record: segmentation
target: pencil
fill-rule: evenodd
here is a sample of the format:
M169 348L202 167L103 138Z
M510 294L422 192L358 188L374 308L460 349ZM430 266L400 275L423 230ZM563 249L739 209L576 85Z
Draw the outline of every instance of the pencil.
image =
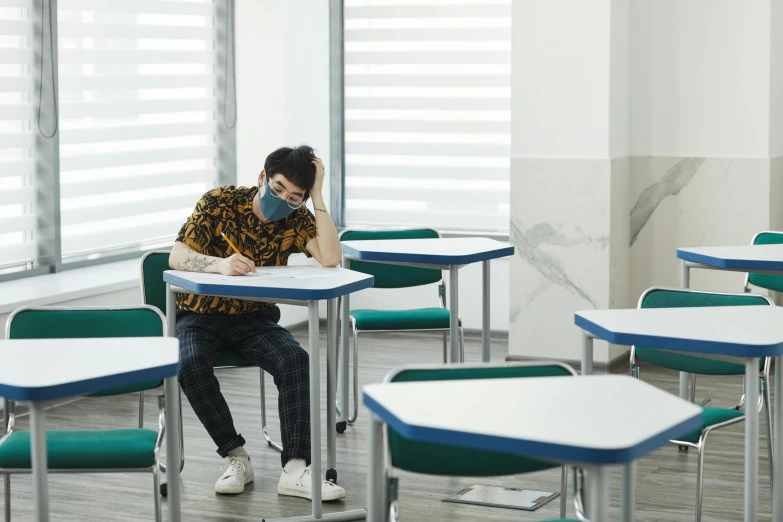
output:
M222 232L221 231L221 235L236 254L241 255L242 255L240 251L237 248L226 235ZM253 272L253 275L258 275L257 273Z

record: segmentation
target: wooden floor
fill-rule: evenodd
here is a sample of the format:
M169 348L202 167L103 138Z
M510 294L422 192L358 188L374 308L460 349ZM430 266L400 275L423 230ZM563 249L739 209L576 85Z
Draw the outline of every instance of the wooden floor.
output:
M240 496L216 496L213 486L222 463L210 439L188 405L183 401L187 460L183 474L183 521L239 521L310 514L310 504L304 500L280 497L275 492L280 470L279 454L263 443L258 408L258 370L245 369L218 371L222 389L232 409L238 430L245 436L255 469L255 482ZM153 520L152 476L148 474L49 475L52 521L120 521ZM524 476L494 479L442 478L402 474L400 481L401 521L465 521L540 520L558 518L559 499L533 513L443 503L442 499L468 486L479 483L559 491L560 471L547 471ZM669 446L640 461L637 491L637 521L694 521L696 453L685 453ZM743 511L743 423L713 433L707 447L703 521L740 521ZM407 363L438 361L441 356L440 337L398 334L362 337L360 368L361 385L380 381L390 368ZM137 397L83 399L48 410L47 423L48 428L88 428L133 427L137 418ZM325 505L325 512L364 507L367 411L360 410L359 422L338 438L338 481L347 491L346 501ZM697 400L711 396L711 405L734 405L740 396L741 379L705 378L699 381ZM30 476L14 475L12 485L13 520L33 520ZM762 420L760 455L760 520L772 519L766 459L765 425ZM642 367L642 378L674 393L678 388L676 373ZM612 474L612 520L619 520L619 469ZM268 378L267 387L272 430L277 436L276 391ZM479 361L479 340L471 335L466 341L466 360ZM147 399L146 426L156 427L155 398L151 394ZM502 361L507 351L507 341L497 340L493 344L492 360ZM509 409L525 398L499 397ZM26 430L28 417L21 417L17 425ZM307 342L305 333L295 332L302 342ZM573 511L569 494L569 516Z

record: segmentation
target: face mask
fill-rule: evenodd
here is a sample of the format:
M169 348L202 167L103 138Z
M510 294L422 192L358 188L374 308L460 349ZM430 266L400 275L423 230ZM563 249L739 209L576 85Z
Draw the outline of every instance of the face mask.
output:
M265 218L271 221L276 221L284 219L290 215L295 209L290 208L286 201L284 199L273 196L268 182L268 178L265 177L264 183L265 187L264 195L259 198L260 209ZM261 187L259 183L259 194L261 191Z

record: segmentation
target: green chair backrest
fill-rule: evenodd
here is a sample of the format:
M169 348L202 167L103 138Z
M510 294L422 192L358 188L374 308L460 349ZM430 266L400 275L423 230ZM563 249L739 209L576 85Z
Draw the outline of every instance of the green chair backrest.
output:
M673 308L696 307L731 306L767 306L771 304L764 296L753 294L733 294L704 292L682 289L652 288L643 295L639 308ZM745 371L744 365L730 362L712 360L702 357L664 350L642 347L636 347L635 352L638 359L648 363L674 370L703 375L744 375ZM761 362L762 368L764 363L763 358Z
M34 307L17 309L8 319L8 339L36 339L120 337L160 337L164 335L165 324L162 318L154 308L140 305L132 307L112 308L84 308ZM152 389L161 385L163 381L148 381L126 386L95 392L90 396L110 396Z
M389 441L393 466L408 471L443 476L494 476L518 474L559 467L558 464L506 453L460 448L443 444L416 442L405 439L389 427ZM389 382L439 381L444 380L491 379L531 377L576 376L575 371L563 363L527 363L511 365L475 367L460 367L456 366L440 367L405 368L392 376Z
M351 260L349 269L375 276L373 287L390 289L395 288L407 288L440 282L442 278L441 270L394 265L390 264L366 262ZM340 237L340 241L369 240L429 239L440 237L437 231L430 229L413 229L409 230L383 230L379 231L367 230L345 230Z
M144 255L141 262L141 278L143 299L144 303L156 307L165 315L166 307L166 288L163 279L163 272L170 269L169 264L169 252L157 251L153 251Z
M142 295L144 303L155 307L165 315L166 307L166 286L163 280L163 272L170 269L169 262L169 251L151 251L143 256L141 262L141 275ZM221 353L214 364L215 368L239 367L254 366L234 351L226 351Z
M756 274L750 273L748 276L748 282L753 285L758 287L776 291L783 292L783 276L764 274ZM754 245L762 245L783 244L783 232L761 232L754 237L753 242Z

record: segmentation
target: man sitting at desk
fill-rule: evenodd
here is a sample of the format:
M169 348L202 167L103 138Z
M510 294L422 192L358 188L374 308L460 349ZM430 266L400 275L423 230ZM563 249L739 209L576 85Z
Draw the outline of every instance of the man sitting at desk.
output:
M217 446L217 453L227 459L215 487L216 493L239 494L254 477L250 458L244 448L245 440L236 430L228 407L213 371L213 363L222 351L233 350L271 375L279 391L279 410L282 438L282 471L278 486L278 494L311 499L309 387L309 355L285 328L278 325L280 310L274 304L178 293L176 331L180 344L179 382L196 414ZM322 266L335 267L340 263L340 247L337 232L326 209L322 194L325 168L310 146L283 147L268 155L255 187L221 186L203 195L192 214L181 228L171 253L169 263L172 269L237 276L255 272L257 266L285 266L291 254L300 253L314 257ZM322 500L335 500L345 497L344 489L326 481L322 481ZM304 205L309 198L312 202L315 216Z

